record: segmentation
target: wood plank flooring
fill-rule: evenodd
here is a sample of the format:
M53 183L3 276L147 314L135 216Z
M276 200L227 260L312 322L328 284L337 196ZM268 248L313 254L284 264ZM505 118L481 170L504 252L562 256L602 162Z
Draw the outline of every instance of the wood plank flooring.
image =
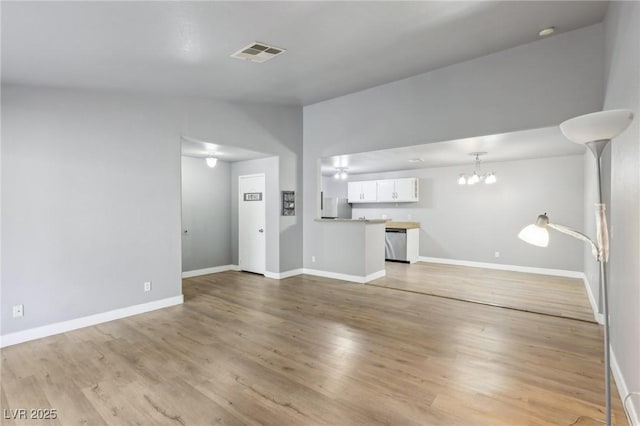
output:
M470 301L492 305L594 322L594 315L582 280L580 279L462 266L420 262L411 265L394 262L386 262L387 276L370 282L370 284L402 290Z
M227 272L183 280L185 304L2 349L1 396L2 409L55 408L59 417L52 421L16 421L2 418L2 424L121 425L199 425L224 424L317 425L594 425L603 420L602 328L596 324L315 277L299 276L279 281L241 272ZM627 424L618 395L614 389L614 425Z

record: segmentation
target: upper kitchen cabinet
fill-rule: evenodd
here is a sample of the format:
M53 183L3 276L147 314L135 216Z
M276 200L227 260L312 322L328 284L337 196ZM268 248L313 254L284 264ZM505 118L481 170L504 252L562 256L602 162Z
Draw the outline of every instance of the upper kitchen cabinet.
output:
M362 181L360 182L348 182L348 202L351 203L377 202L377 181Z
M419 201L419 197L418 178L403 178L401 179L390 179L377 181L377 202L415 202Z

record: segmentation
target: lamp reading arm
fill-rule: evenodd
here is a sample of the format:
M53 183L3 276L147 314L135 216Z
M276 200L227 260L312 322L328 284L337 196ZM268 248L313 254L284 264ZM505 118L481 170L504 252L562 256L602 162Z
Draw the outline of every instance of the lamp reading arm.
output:
M588 243L591 247L592 253L594 257L598 260L599 258L599 251L598 247L594 241L584 234L571 228L565 226L552 223L548 223L547 226L558 231L584 241Z

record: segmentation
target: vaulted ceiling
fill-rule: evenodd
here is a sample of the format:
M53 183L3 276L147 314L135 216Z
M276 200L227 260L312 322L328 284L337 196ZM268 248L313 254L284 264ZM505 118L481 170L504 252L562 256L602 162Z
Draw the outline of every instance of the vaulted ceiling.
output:
M348 2L14 2L2 1L2 80L6 83L123 90L213 97L226 100L306 105L354 92L537 40L540 28L556 26L556 34L600 22L605 14L607 3L590 1L497 1ZM230 54L254 41L259 41L287 49L285 53L268 62L259 64L230 58Z

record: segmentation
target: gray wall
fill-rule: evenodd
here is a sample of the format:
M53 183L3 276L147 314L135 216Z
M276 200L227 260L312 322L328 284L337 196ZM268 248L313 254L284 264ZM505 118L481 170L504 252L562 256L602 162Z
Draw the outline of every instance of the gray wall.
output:
M238 231L238 199L239 195L238 180L240 176L263 173L265 177L265 209L266 221L265 225L266 247L266 272L280 273L280 250L281 242L279 238L272 238L271 235L280 235L280 207L279 162L278 157L269 157L267 158L231 163L231 227L231 254L232 264L239 264Z
M174 296L181 295L180 244L180 154L179 135L171 119L175 112L169 105L146 109L137 98L80 92L2 87L2 265L2 334ZM24 318L13 319L11 306L24 303ZM149 294L143 291L144 281L153 281L153 289Z
M301 191L302 109L298 107L230 103L198 98L127 94L101 91L54 89L2 85L2 277L2 334L67 320L181 294L180 139L182 135L272 154L279 157L279 172L286 188ZM302 218L299 214L273 235L290 265L301 267ZM25 304L25 316L20 319L11 319L11 305ZM143 293L143 281L153 280L153 292Z
M640 357L640 162L640 2L611 2L605 23L606 47L606 89L604 109L625 108L634 110L635 118L630 127L611 143L610 231L611 237L609 272L611 335L613 351L629 391L637 392L627 401L627 407L635 407L636 416L640 414Z
M600 24L548 38L532 43L342 97L304 107L304 265L311 268L311 257L320 251L316 243L323 231L323 224L312 222L318 211L320 180L318 160L322 157L514 131L555 125L570 117L600 109L602 104L604 67L603 28Z
M231 167L229 163L219 160L214 168L208 167L203 159L182 156L182 272L232 264L231 255L232 250L231 237Z
M421 256L577 271L583 271L582 242L562 234L552 232L550 246L545 249L526 244L517 238L517 234L524 226L534 222L538 214L547 212L552 221L583 230L583 156L567 156L550 158L492 163L483 163L483 169L497 172L498 182L492 185L479 184L474 186L458 185L457 180L459 174L470 170L470 166L433 168L350 176L351 181L407 177L418 177L420 181L420 201L416 203L353 204L352 217L380 218L384 215L395 220L409 220L421 222L420 251ZM496 251L500 252L500 258L493 256Z

